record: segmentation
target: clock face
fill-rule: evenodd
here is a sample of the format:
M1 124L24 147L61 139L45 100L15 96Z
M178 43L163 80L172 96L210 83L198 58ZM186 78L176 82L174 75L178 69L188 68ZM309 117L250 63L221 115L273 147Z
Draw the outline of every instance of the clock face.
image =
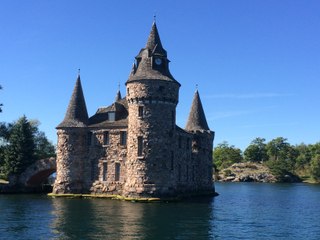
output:
M163 62L162 61L160 58L156 58L155 61L156 64L159 65Z

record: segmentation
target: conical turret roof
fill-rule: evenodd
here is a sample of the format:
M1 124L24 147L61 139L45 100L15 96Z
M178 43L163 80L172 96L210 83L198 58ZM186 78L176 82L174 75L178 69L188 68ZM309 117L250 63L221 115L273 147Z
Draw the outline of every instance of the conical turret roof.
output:
M205 130L209 130L204 111L202 105L198 90L196 90L193 100L187 123L185 129L188 131Z
M120 101L122 97L121 98L121 93L119 89L118 91L115 98L115 102L116 102Z
M85 127L88 121L88 115L85 100L83 93L80 77L80 73L77 78L75 86L68 106L64 120L59 124L57 128L70 127Z
M162 45L158 31L157 27L155 22L154 21L147 41L145 48L149 49L153 53L162 54L160 55L167 56L167 52L166 51L162 46Z
M167 52L163 47L160 38L156 23L154 21L145 47L141 49L139 53L136 57L136 64L134 64L128 79L127 82L137 81L142 80L160 80L174 82L180 85L174 78L171 74L169 70L169 60L167 57ZM157 63L154 61L157 60Z

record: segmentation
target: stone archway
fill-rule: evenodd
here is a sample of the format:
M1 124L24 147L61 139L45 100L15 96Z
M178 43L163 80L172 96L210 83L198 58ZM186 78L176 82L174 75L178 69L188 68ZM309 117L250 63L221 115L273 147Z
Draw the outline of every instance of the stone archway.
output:
M43 182L45 182L48 177L55 172L56 172L56 159L53 157L49 158L43 159L37 161L28 167L19 177L19 183L23 186L28 188L32 188L39 187L41 186Z

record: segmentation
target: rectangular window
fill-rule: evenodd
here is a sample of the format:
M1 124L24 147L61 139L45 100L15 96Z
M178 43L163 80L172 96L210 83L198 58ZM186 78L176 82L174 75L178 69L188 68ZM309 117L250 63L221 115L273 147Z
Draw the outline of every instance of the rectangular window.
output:
M143 113L144 109L143 106L139 106L138 109L138 115L139 117L143 117L144 114Z
M192 166L192 181L195 181L195 166Z
M181 148L182 146L182 140L181 136L179 136L178 143L178 147Z
M107 162L103 162L103 168L102 179L103 181L107 181Z
M186 143L186 148L189 149L190 147L190 139L188 137Z
M178 180L180 183L181 179L181 166L179 163L178 168Z
M94 161L91 161L91 179L92 181L95 180L95 165Z
M189 167L187 164L186 169L186 180L188 183L189 179Z
M119 181L120 179L120 163L115 163L115 181Z
M115 112L108 112L108 120L111 121L115 121Z
M120 134L120 145L125 146L127 142L127 132L125 131L121 131Z
M171 170L175 169L174 168L174 153L175 152L171 151Z
M104 146L105 145L109 145L109 132L104 132L103 139Z
M175 111L172 111L171 116L172 114L171 118L172 116L172 130L174 130L175 126Z
M142 136L138 136L138 156L142 156L143 152L143 140Z
M92 145L92 132L90 132L92 131L88 132L87 137L87 145L90 146Z

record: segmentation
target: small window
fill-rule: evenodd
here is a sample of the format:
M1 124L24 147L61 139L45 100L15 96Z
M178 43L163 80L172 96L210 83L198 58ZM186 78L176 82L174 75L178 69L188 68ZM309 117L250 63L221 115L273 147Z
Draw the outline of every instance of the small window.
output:
M103 181L107 181L107 171L108 165L107 167L107 162L103 162L103 168L102 179Z
M186 148L189 149L190 147L190 139L188 137L186 143Z
M181 136L179 136L178 141L178 147L181 148L182 146L182 140Z
M195 166L192 166L192 181L195 181Z
M171 112L172 124L172 130L174 130L175 126L175 111L173 111Z
M115 181L119 181L120 179L120 163L115 163Z
M181 179L181 166L179 163L178 168L178 180L180 183Z
M108 120L111 121L115 121L115 112L108 112Z
M90 146L92 145L92 132L90 132L92 131L88 132L87 137L87 145Z
M138 115L139 117L143 117L144 113L143 115L144 110L143 106L139 106L138 109Z
M127 90L127 95L130 96L130 91L128 87Z
M104 145L109 145L109 132L104 132L103 139Z
M142 136L138 136L138 140L137 138L138 142L138 156L142 156L143 152L143 140Z
M189 167L187 164L186 169L186 181L189 181Z
M171 151L171 170L175 169L174 168L174 153L175 152Z
M163 86L159 86L159 92L163 92L165 87Z
M120 145L125 146L127 142L127 132L125 131L121 131L120 134Z
M95 166L96 166L94 161L91 161L91 180L93 181L95 178Z

